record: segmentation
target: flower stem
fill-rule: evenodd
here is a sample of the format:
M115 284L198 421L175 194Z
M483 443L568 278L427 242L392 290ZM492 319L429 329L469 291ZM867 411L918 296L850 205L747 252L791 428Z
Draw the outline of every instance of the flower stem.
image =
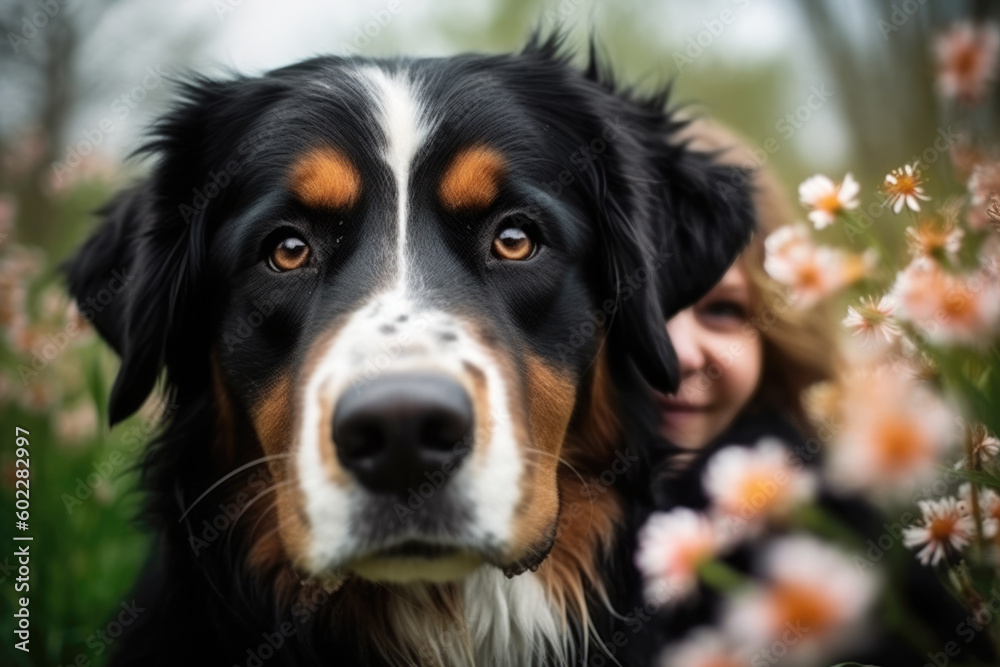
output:
M729 594L745 586L748 578L743 574L720 560L710 559L701 563L698 570L701 581L721 594Z

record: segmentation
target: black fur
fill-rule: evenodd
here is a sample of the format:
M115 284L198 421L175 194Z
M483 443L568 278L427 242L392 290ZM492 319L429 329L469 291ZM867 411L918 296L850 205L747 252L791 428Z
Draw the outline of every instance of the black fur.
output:
M358 214L334 246L316 238L315 256L327 262L314 276L276 284L260 267L259 249L281 218L315 235L321 214L288 201L280 176L297 150L331 141L358 158L363 182L384 180L380 165L364 158L381 139L373 113L360 91L344 84L343 70L358 60L392 70L405 67L420 81L443 124L432 145L420 151L412 191L430 190L450 154L473 139L491 141L514 158L519 180L505 201L540 219L545 239L559 249L533 274L500 271L486 276L469 249L482 247L483 239L455 223L421 240L421 251L440 266L448 296L479 314L500 342L514 350L527 346L573 374L583 388L591 377L598 340L592 336L579 346L559 344L608 299L616 303L607 325L611 378L621 405L622 442L643 458L615 483L629 510L605 577L617 610L626 614L642 603L632 558L635 530L651 508L649 473L656 456L656 419L648 388L671 392L679 381L676 359L663 322L714 286L749 238L754 221L743 174L671 140L682 125L666 110L667 91L645 97L620 88L593 52L584 72L574 69L560 36L535 37L520 54L388 61L323 57L252 78L190 79L141 152L157 159L147 180L121 194L101 212L105 222L65 267L71 293L83 305L96 296L115 270L130 278L126 289L94 315L95 327L123 359L110 399L110 421L116 424L139 408L163 371L170 414L143 462L142 484L148 498L144 518L157 537L150 563L133 596L146 611L117 646L113 664L247 664L251 653L286 622L294 629L268 664L380 664L343 627L365 627L332 597L305 614L276 600L270 575L246 571L243 558L254 538L251 525L240 525L196 554L190 539L241 488L222 484L181 520L183 510L226 473L263 453L255 445L234 462L214 455L218 410L210 370L214 353L234 402L236 440L247 447L257 442L246 411L278 369L294 369L321 326L363 299L375 251L365 241L377 228L377 191L365 190ZM594 604L591 611L604 640L625 628L630 642L616 654L623 664L644 664L649 654L636 615L623 623ZM227 346L225 336L264 299L274 310L254 335ZM438 214L430 203L417 200L412 214L430 229ZM586 403L579 400L570 429L585 415ZM537 195L530 201L516 199L529 190ZM305 587L321 599L317 583Z

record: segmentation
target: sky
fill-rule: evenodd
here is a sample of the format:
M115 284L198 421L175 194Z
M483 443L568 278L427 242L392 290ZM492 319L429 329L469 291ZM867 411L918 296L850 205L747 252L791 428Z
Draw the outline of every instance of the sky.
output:
M350 3L313 0L176 0L168 4L144 0L127 0L110 13L87 41L80 59L82 68L91 63L114 63L118 83L95 92L78 115L68 136L71 144L108 117L115 119L115 130L108 134L101 148L115 161L135 146L144 127L168 104L170 85L156 80L152 89L139 90L151 70L168 76L182 74L187 67L207 74L221 74L233 70L253 75L323 53L446 55L456 51L440 17L447 16L450 24L477 26L491 21L495 0L462 3L457 0L365 0ZM705 0L699 3L671 1L635 4L642 27L685 49L700 40L713 63L737 70L755 62L792 57L794 74L779 108L794 109L820 67L805 41L808 37L793 6L786 0ZM826 105L790 141L805 163L818 168L835 166L846 158L838 149L845 132L835 105ZM542 8L569 10L570 21L591 25L613 6L596 0L561 0L541 3ZM128 117L119 118L122 106L112 107L124 95L132 97ZM170 53L169 43L182 55L183 67L163 54ZM196 36L189 51L182 46L186 36Z

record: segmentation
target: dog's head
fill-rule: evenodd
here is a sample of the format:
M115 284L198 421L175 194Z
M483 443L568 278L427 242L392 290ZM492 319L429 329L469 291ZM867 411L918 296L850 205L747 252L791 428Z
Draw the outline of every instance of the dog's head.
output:
M206 460L230 462L216 476L261 455L286 460L276 493L282 552L301 572L318 577L351 573L375 580L454 579L483 564L514 574L542 562L556 538L564 480L577 480L560 462L577 463L590 481L614 463L622 427L608 425L636 407L622 404L622 385L670 391L677 385L677 363L664 327L665 318L709 290L748 239L752 223L745 192L734 184L735 171L670 141L676 125L663 110L664 96L643 99L618 91L598 65L578 72L552 39L536 40L519 55L407 60L323 57L253 78L189 81L180 102L159 122L147 151L159 158L148 178L107 207L105 224L68 265L71 292L85 305L117 269L128 279L127 290L94 313L95 325L123 359L109 403L112 423L133 413L150 392L162 369L181 406L210 391L222 424L217 453L203 452Z

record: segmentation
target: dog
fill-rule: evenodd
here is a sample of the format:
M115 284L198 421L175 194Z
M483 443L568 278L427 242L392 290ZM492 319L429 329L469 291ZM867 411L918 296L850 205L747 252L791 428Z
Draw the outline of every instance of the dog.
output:
M114 270L128 277L127 288L94 315L93 326L122 359L107 405L112 425L135 413L160 381L167 415L140 463L144 521L155 536L149 561L131 596L144 611L117 643L111 665L491 665L647 664L649 624L633 559L636 529L651 510L649 471L662 453L651 389L670 393L678 384L677 362L664 321L712 288L750 238L755 223L746 173L674 138L684 125L667 107L669 87L647 96L621 86L591 43L588 64L578 69L563 33L533 34L519 53L422 59L321 56L255 77L186 78L176 104L156 122L139 153L156 159L147 178L120 193L100 211L102 224L64 266L70 293L81 303L96 296Z

